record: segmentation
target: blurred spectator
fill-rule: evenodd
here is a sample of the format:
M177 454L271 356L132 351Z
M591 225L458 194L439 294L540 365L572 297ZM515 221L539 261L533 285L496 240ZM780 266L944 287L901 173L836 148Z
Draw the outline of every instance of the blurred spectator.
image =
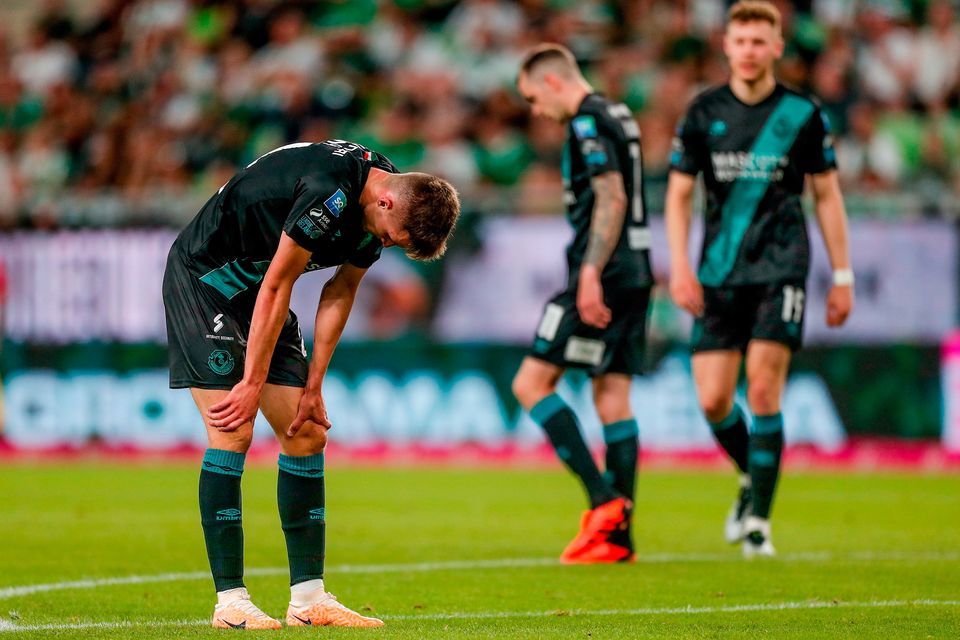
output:
M559 177L544 167L559 165L564 129L542 120L531 120L513 86L523 50L542 40L563 41L577 54L595 87L630 106L641 125L647 174L655 184L666 173L669 137L690 99L704 87L727 78L722 46L725 0L656 1L434 0L334 0L320 4L295 0L97 0L81 14L67 0L37 0L30 29L16 42L0 26L0 226L180 224L234 170L271 148L291 142L336 137L353 138L387 155L403 170L420 169L449 176L472 205L491 212L560 213L561 206L551 208ZM938 212L958 215L960 64L960 29L953 0L919 2L818 0L792 3L780 0L789 47L780 69L782 77L819 97L838 137L841 173L845 189L881 196L921 187L937 202L954 202Z

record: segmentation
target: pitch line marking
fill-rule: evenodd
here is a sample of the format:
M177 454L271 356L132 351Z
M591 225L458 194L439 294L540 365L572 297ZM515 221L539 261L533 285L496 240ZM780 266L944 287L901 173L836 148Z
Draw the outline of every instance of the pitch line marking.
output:
M479 570L505 568L548 567L564 567L554 558L517 558L468 561L452 561L359 565L333 565L326 570L334 574L357 574L446 571L451 570ZM109 586L203 580L209 579L210 575L208 571L185 572L112 577L0 588L0 600L8 599L45 592L76 589L92 589ZM960 560L960 552L855 552L847 554L840 554L829 552L802 552L783 554L773 561L793 562L858 561L951 561ZM738 553L725 553L652 554L638 557L637 564L649 564L715 562L745 562ZM245 571L246 576L275 576L288 575L287 567L266 567L262 568L250 568Z
M856 601L846 602L799 601L765 604L748 604L713 607L707 606L698 607L692 606L656 608L587 610L578 609L546 611L462 612L410 615L381 615L384 621L452 620L487 620L494 619L608 616L626 616L691 615L798 610L915 607L960 607L960 600L942 600L922 599L916 600ZM21 633L41 631L136 628L147 627L210 626L209 619L195 620L161 620L48 624L20 626L5 622L0 625L0 633Z

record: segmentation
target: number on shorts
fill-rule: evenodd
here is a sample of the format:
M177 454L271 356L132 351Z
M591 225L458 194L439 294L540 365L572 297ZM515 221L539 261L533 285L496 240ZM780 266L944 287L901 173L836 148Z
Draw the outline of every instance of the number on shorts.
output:
M783 287L783 296L782 319L785 322L792 322L796 323L802 320L805 297L805 292L803 288L787 285Z

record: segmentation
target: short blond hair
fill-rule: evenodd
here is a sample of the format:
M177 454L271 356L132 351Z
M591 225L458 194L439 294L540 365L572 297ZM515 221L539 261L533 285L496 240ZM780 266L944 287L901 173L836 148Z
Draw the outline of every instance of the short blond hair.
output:
M782 28L782 21L781 14L778 8L770 2L763 0L741 0L732 5L727 14L727 25L735 22L739 23L743 23L755 21L763 21L772 25L777 32L781 32Z
M554 43L543 43L531 49L524 55L520 67L520 75L532 76L535 70L542 66L548 66L568 76L579 75L580 71L575 57L571 51L562 45Z

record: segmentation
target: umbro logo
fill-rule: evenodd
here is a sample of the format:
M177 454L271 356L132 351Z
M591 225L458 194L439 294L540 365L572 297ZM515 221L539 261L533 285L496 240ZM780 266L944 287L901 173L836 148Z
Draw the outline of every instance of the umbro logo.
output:
M245 620L237 624L234 624L224 619L220 618L219 620L227 625L232 628L239 629L246 629L246 625L247 621Z

